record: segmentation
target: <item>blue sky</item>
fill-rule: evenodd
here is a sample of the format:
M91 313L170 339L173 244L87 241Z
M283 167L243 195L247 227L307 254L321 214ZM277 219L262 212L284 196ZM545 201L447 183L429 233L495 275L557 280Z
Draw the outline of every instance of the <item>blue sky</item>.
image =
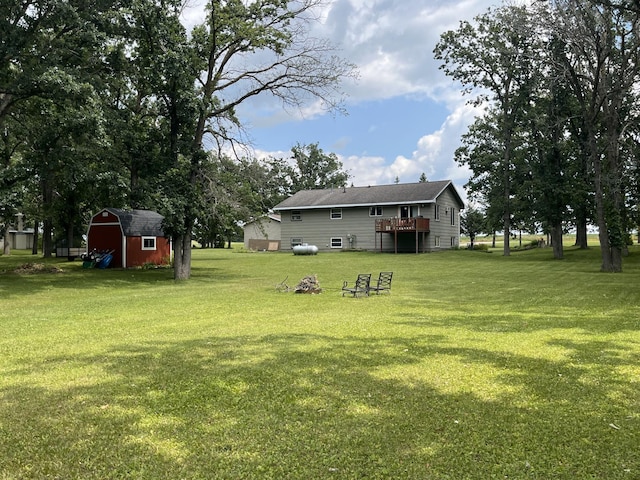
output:
M289 157L291 147L298 143L304 144L317 143L327 153L335 153L352 176L351 183L357 186L393 183L396 178L403 182L416 182L424 172L429 180L452 180L462 195L469 173L455 164L453 155L460 138L477 113L460 93L460 87L440 71L432 53L441 33L456 28L461 20L469 20L497 4L496 0L326 0L313 34L331 40L341 56L358 67L359 80L346 82L343 87L347 94L346 116L325 114L310 105L307 112L285 112L277 101L261 98L257 104L246 103L237 111L245 126L256 157L268 156ZM200 19L203 0L190 0L191 7L185 10L184 20L187 25Z
M254 142L266 151L286 150L298 142L302 144L319 143L325 152L331 152L345 158L352 156L360 157L375 156L392 159L399 155L410 156L416 146L416 139L421 137L425 131L436 131L448 113L446 106L428 100L418 101L403 97L391 99L384 99L364 102L350 106L347 115L323 115L304 121L291 121L255 128L250 131Z

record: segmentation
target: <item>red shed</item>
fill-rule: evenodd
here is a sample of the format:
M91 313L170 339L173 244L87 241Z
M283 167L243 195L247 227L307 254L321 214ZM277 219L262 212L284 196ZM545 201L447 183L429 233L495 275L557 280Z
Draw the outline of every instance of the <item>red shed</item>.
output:
M124 210L113 208L105 208L92 217L88 231L88 251L113 251L113 259L109 266L126 268L140 266L146 263L166 264L170 258L171 252L171 244L169 239L164 237L162 226L163 217L156 212L145 210Z

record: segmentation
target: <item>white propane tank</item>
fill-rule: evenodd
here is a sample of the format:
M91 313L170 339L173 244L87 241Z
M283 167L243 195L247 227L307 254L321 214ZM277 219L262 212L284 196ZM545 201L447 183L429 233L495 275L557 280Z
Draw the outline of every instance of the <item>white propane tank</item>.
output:
M314 245L303 244L301 245L297 245L293 247L293 251L294 255L316 255L318 252L318 247Z

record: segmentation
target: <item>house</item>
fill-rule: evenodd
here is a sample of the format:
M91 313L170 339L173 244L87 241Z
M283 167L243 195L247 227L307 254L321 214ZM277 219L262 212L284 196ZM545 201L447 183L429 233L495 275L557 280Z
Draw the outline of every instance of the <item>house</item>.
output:
M281 216L278 214L269 214L253 220L244 225L244 248L254 250L263 250L276 251L280 249L281 229Z
M110 265L116 267L129 268L151 263L156 264L166 264L170 262L171 248L170 239L165 238L162 227L163 216L155 212L146 210L124 210L113 208L105 208L92 217L88 228L87 241L88 251L112 251L113 259Z
M16 215L16 220L15 225L9 225L7 231L8 243L11 249L22 250L32 250L35 236L35 232L33 228L24 228L24 215L20 213ZM2 245L3 249L4 245Z
M458 247L460 235L459 211L465 206L452 182L440 181L360 187L299 191L273 208L281 214L281 249L287 251L300 244L316 245L320 251L356 249L386 252L428 252Z

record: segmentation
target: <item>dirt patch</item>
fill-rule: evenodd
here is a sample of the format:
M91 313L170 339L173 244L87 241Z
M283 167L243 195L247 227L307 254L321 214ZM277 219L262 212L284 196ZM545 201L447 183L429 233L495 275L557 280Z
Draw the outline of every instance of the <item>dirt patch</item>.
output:
M16 268L13 272L19 274L26 274L55 273L63 273L62 269L58 267L41 263L26 263Z

